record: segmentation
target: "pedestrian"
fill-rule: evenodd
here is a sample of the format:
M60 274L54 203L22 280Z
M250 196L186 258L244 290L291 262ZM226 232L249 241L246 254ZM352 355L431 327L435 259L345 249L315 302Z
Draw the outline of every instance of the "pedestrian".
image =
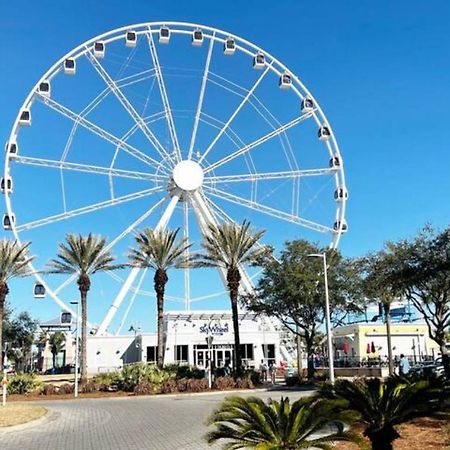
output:
M225 378L226 377L230 377L231 375L231 371L230 362L227 360L225 364L223 369Z
M276 373L276 369L277 370L274 362L271 362L269 365L269 372L272 385L273 384L275 384Z
M401 354L400 357L399 367L399 371L400 375L407 376L410 370L410 366L408 358L403 354Z
M260 371L261 379L263 382L267 381L267 365L262 358L260 366Z

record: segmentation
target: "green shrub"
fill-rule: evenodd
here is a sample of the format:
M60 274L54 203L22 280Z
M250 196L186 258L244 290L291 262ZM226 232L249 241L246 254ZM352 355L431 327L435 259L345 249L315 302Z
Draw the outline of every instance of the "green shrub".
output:
M152 384L155 389L159 390L165 380L174 379L174 374L170 371L160 370L156 365L148 365L144 363L137 363L125 366L122 370L120 379L118 383L118 388L128 392L133 392L134 390L141 382L146 381Z
M101 391L110 392L117 391L122 378L122 374L117 371L97 375L92 379L97 385L98 390Z
M244 376L243 378L247 378L250 381L253 386L253 387L258 385L261 384L261 376L260 372L253 369L249 369L245 371Z
M17 373L13 375L8 379L7 390L9 394L28 394L32 392L37 391L41 386L41 382L38 381L35 374L29 373Z
M253 389L254 387L254 385L250 377L245 377L243 378L238 378L235 383L235 387L239 389Z

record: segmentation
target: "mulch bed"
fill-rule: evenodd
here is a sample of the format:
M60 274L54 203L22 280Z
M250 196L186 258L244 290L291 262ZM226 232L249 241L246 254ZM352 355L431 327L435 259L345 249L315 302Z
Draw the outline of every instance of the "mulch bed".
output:
M416 419L408 423L398 426L398 430L401 437L394 442L394 450L450 450L450 416L437 418L429 417ZM357 446L353 444L341 442L334 447L339 450L358 450ZM355 427L354 431L362 434L362 427Z

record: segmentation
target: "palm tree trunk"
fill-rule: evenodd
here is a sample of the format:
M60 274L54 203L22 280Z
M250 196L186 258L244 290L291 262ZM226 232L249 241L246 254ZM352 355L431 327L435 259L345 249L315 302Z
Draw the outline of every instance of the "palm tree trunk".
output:
M392 376L394 375L394 364L392 352L392 348L391 327L391 318L390 311L391 307L390 303L384 303L384 309L386 320L387 347L388 353L388 355L389 375Z
M164 365L164 351L165 347L164 340L164 324L163 320L164 308L164 302L165 286L168 281L168 277L166 271L162 269L158 269L155 273L154 280L154 286L156 294L157 300L157 346L158 350L157 355L157 363L158 367L162 369Z
M445 374L448 379L450 379L450 356L445 341L443 341L440 346L441 353L442 357L442 362L444 369Z
M90 280L88 275L82 274L79 278L77 282L78 283L81 296L81 313L82 317L81 324L81 342L80 383L81 387L85 385L87 381L87 294L90 288Z
M8 286L5 282L1 282L0 285L0 368L4 367L3 366L3 344L2 337L3 329L4 311L6 299L6 297L9 292Z
M56 354L54 351L52 354L52 365L53 369L56 369Z
M240 343L239 327L238 304L238 299L239 287L241 276L239 272L239 269L235 268L236 269L228 269L227 274L227 279L230 298L231 304L233 325L234 339L234 370L238 377L241 373L242 365Z

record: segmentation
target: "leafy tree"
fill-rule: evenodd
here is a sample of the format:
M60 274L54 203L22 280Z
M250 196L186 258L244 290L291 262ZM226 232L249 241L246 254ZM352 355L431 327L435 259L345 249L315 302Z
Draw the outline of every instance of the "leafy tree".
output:
M396 243L388 242L380 253L383 262L384 282L394 292L400 292L410 301L423 317L428 326L429 335L440 347L447 377L450 377L450 357L446 345L446 333L450 326L450 227L439 233L430 227L425 227L416 237L410 240L402 240Z
M390 283L390 265L396 262L390 260L393 256L383 251L370 254L358 262L362 273L362 287L365 294L371 300L375 300L382 305L384 312L386 326L389 375L394 375L394 363L392 349L391 326L391 306L393 302L401 296L401 291Z
M359 414L359 421L365 424L364 435L368 437L371 442L373 450L392 450L394 440L401 436L395 427L415 417L423 416L430 413L435 403L430 395L429 384L426 380L409 382L398 377L391 377L385 383L378 378L366 379L361 379L354 381L338 379L333 386L325 386L322 390L321 395L330 398L335 398L347 401L347 408Z
M164 362L164 334L163 323L164 303L165 287L169 279L167 272L170 268L178 268L185 267L191 262L187 258L186 251L191 246L185 237L177 242L177 236L179 229L173 231L167 230L155 230L147 228L136 235L135 239L138 247L130 250L129 257L132 266L144 268L150 268L155 271L154 278L154 287L157 299L157 305L158 367L162 369Z
M209 444L222 440L226 441L223 449L244 449L291 450L313 448L331 450L335 441L355 442L361 444L362 440L350 433L343 431L343 423L351 424L356 418L354 412L342 410L346 401L303 398L299 399L291 405L288 398L281 398L280 402L271 400L267 403L260 399L255 397L246 398L235 396L226 398L219 408L208 418L208 425L215 426L215 430L209 432L206 437ZM323 429L337 430L323 437Z
M63 332L59 331L56 331L49 336L48 341L52 355L53 361L53 367L55 370L56 366L56 359L58 354L64 349L66 341L66 336Z
M325 296L323 278L323 263L317 258L309 258L308 255L317 253L321 251L317 246L304 240L297 240L286 243L278 260L268 259L264 262L262 275L258 283L255 296L249 298L249 308L257 312L277 317L291 332L301 337L305 343L308 360L308 377L313 378L314 368L312 358L316 337L325 318ZM335 251L328 251L328 280L330 304L334 319L339 322L349 311L361 311L361 307L353 300L360 297L360 283L356 268L352 262L344 259Z
M2 356L3 348L3 343L2 339L3 333L3 324L6 298L9 292L9 288L8 284L11 279L18 277L25 277L30 275L31 271L29 265L35 257L29 255L29 249L30 243L26 243L22 244L16 241L5 239L0 240L0 356Z
M242 225L231 223L225 223L218 226L210 224L202 242L202 246L205 253L196 255L196 265L199 267L214 267L225 270L228 289L231 303L234 338L234 370L239 374L241 370L241 354L239 328L238 305L238 300L240 284L242 278L240 267L246 264L255 264L269 251L265 246L257 247L257 243L264 233L264 231L255 231L251 229L250 222L244 220Z
M81 385L85 384L87 380L87 356L86 352L87 338L87 294L91 286L90 276L99 272L115 270L123 267L125 265L113 264L114 258L110 252L106 250L105 239L91 233L87 236L68 234L66 237L66 242L59 245L59 251L56 259L52 259L49 263L49 268L48 273L63 274L78 274L77 282L80 292L82 317L81 328L81 374L80 381Z

